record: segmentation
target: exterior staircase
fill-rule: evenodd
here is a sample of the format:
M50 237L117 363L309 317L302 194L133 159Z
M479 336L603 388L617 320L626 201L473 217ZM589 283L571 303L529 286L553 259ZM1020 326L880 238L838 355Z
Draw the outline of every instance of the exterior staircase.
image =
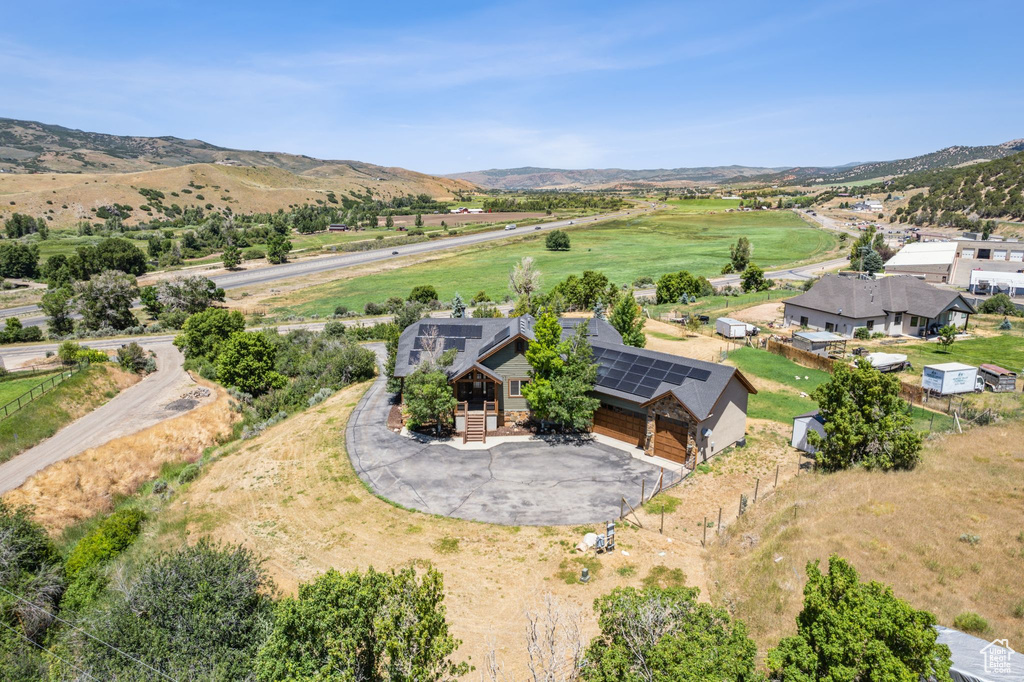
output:
M484 411L467 411L465 421L464 442L486 442L486 417Z

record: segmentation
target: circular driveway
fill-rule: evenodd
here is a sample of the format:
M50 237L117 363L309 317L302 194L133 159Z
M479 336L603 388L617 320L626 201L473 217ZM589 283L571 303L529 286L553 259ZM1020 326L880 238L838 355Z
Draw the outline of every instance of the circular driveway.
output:
M429 444L393 433L386 426L392 396L386 391L385 380L381 375L352 412L346 434L348 454L358 475L379 495L408 508L439 515L506 525L560 525L598 523L618 518L622 496L635 505L638 500L642 482L646 477L648 493L657 482L660 468L631 457L628 453L590 440L568 442L537 439L496 445L490 449L462 450L443 444Z

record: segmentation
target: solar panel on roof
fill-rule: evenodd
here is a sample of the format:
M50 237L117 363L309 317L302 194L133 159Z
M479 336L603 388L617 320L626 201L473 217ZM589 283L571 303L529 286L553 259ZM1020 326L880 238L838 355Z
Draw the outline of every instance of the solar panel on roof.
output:
M622 379L626 373L622 370L612 368L607 371L607 376L613 378L617 381Z
M657 389L657 386L651 387L647 387L641 386L637 389L636 393L646 398L652 398Z
M683 372L670 371L666 376L664 380L669 383L675 384L679 384L683 382L687 377L687 373Z
M635 360L635 364L644 367L652 367L655 361L653 359L641 356L637 356Z
M666 370L670 369L674 364L663 360L655 360L654 367L658 369Z
M711 372L707 370L699 369L690 369L689 377L698 381L706 381L711 376Z
M632 382L620 382L620 384L616 386L616 389L628 393L636 393L638 385L638 383Z
M643 373L635 371L629 371L625 373L624 379L631 381L638 382L644 377Z
M657 387L661 382L660 380L655 378L650 377L646 377L639 382L641 386Z
M409 356L409 360L410 364L417 364L420 359L420 351L414 351L410 351Z

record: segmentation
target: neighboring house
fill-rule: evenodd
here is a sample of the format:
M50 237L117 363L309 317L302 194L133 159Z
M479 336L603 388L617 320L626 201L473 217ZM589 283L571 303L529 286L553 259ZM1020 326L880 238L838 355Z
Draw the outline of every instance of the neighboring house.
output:
M590 319L587 335L599 370L594 394L602 403L594 415L593 431L643 449L646 453L695 467L696 463L744 439L748 395L757 391L736 368L623 345L620 334L606 320ZM534 318L526 315L512 318L423 319L407 328L400 337L394 374L398 378L408 377L424 360L446 349L456 349L455 362L446 370L460 405L456 411L456 431L482 435L504 425L529 419L530 410L521 388L530 381L531 368L524 354L534 338ZM569 338L582 319L562 317L563 338Z
M816 410L794 417L791 441L792 447L809 454L814 454L818 450L808 442L808 434L812 431L817 432L823 439L826 435L825 428L825 420L818 410Z
M913 276L889 276L876 279L865 279L836 275L825 275L808 291L784 302L784 318L787 325L826 331L852 338L857 327L865 327L871 333L880 332L890 336L926 334L948 325L965 328L970 315L977 311L959 292L937 288Z

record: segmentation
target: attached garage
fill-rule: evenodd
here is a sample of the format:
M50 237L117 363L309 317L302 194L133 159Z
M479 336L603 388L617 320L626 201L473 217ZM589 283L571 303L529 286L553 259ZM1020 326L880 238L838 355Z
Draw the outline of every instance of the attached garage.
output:
M594 413L594 432L629 443L638 447L644 447L646 436L646 415L603 403Z
M659 457L673 461L692 467L693 462L687 462L688 425L680 421L659 414L655 415L655 430L653 455Z

